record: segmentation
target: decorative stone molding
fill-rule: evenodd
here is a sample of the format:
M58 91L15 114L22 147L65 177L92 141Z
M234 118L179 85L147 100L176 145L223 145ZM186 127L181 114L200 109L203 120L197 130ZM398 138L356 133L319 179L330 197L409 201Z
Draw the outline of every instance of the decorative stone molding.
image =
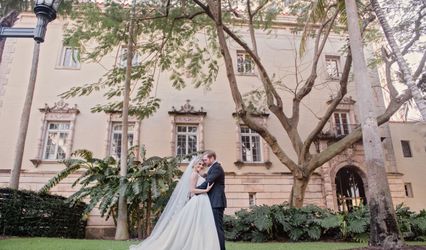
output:
M172 105L172 110L168 112L169 114L174 115L197 115L206 116L206 111L205 113L202 106L198 111L190 104L190 100L188 99L187 99L185 104L181 106L179 110L178 110L173 106Z
M47 104L42 108L39 109L43 115L41 121L40 136L38 142L37 150L37 154L34 158L30 160L35 167L37 167L41 164L48 163L57 163L57 160L43 160L43 150L48 128L48 123L51 121L66 121L70 122L70 132L68 136L67 143L65 146L66 150L66 157L69 157L72 151L72 147L73 143L75 128L76 117L80 112L76 104L72 107L71 107L61 99L52 106L50 106Z
M334 207L332 207L333 209L337 211L338 210L336 190L336 186L335 179L337 174L339 170L345 167L350 167L354 169L357 174L361 177L364 187L365 194L368 202L369 198L368 197L368 182L366 172L366 170L361 163L353 164L349 164L344 162L340 162L340 163L335 165L331 165L328 174L332 190L332 198L334 203Z
M270 169L272 165L272 162L268 160L269 161L261 162L244 162L240 160L236 161L235 160L234 165L239 169L240 169L244 166L263 166L267 169Z
M359 126L355 112L355 105L356 101L352 99L351 95L343 98L337 106L333 113L330 117L328 123L329 124L328 129L325 125L324 131L321 131L317 136L318 139L323 140L328 140L333 141L341 139L345 135L337 135L337 126L334 117L334 113L347 113L348 115L349 122L347 125L350 132L355 129ZM335 97L331 95L329 100L325 103L330 104Z
M171 155L176 155L176 126L179 124L191 124L198 125L197 134L197 151L204 150L204 119L207 114L202 107L198 110L194 109L196 108L190 104L190 100L188 98L185 104L181 106L178 111L173 105L170 112L168 112L170 117L170 136L171 138L170 143Z
M347 97L343 97L339 104L340 105L353 105L357 102L351 98L353 97L351 96L345 96ZM330 104L333 100L335 98L332 94L330 97L330 100L327 101L327 104Z
M78 114L79 112L78 108L77 110L77 106L75 103L74 107L69 107L69 104L64 102L64 101L62 98L61 100L57 102L51 107L47 104L46 103L44 108L39 108L40 112L47 113L74 113Z
M105 156L111 155L110 154L111 141L112 129L113 123L122 123L122 116L121 118L122 113L119 111L114 111L116 112L111 112L107 113L107 117L106 130L104 141L105 149L104 147ZM134 137L133 145L139 145L140 141L139 140L140 136L141 120L134 116L129 116L128 119L128 123L133 123L134 125L134 130L133 139ZM136 158L139 159L139 154L136 153Z

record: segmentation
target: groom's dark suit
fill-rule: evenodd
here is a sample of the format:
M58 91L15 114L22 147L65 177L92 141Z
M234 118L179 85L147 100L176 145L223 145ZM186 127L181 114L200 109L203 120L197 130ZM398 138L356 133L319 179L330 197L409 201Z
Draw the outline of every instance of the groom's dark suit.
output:
M216 161L209 169L207 173L206 181L196 188L206 189L208 183L215 183L211 189L208 193L212 208L216 227L219 239L221 250L225 250L225 240L223 226L223 219L224 209L226 208L227 204L225 193L224 188L225 190L225 174L223 169L221 165Z

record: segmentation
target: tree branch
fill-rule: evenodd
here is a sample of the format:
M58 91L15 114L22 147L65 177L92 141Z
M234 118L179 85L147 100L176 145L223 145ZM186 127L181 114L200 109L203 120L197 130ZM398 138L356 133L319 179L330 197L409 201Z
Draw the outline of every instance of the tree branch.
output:
M332 100L329 106L323 116L315 127L308 136L304 143L301 154L305 159L309 157L309 150L313 141L314 141L318 134L320 133L340 102L347 93L347 88L352 62L352 55L349 49L346 59L344 68L339 83L340 87L336 97ZM362 35L364 34L369 24L374 21L375 17L372 15L367 18L363 20L361 30Z
M361 128L357 128L349 134L340 140L326 148L325 150L320 153L313 156L312 160L313 164L309 166L309 171L312 172L319 167L333 158L333 157L342 152L346 149L348 145L352 145L362 138ZM405 92L396 98L391 99L389 105L384 113L377 117L377 121L379 126L386 122L388 122L391 116L407 101L412 98L411 92L408 88Z
M215 23L222 55L223 55L225 61L227 76L230 85L231 91L235 104L236 104L237 116L241 118L245 123L247 125L261 135L272 149L275 155L277 155L282 163L286 165L291 171L297 171L296 165L285 153L279 145L276 139L267 129L262 126L258 125L250 116L246 111L244 105L237 83L230 53L226 42L225 35L225 27L222 22L220 12L220 1L209 0L208 3L209 3L208 7L204 5L197 0L193 0L198 4L202 4L199 6L202 7L210 17ZM231 31L231 34L235 35ZM247 45L243 44L247 47Z
M401 50L402 55L404 55L408 53L408 51L412 46L421 36L420 31L420 27L422 23L422 19L426 16L426 13L422 14L422 10L426 8L426 4L422 6L422 7L419 11L419 15L415 22L415 26L413 30L414 30L414 35L412 39L405 45L402 51Z
M385 63L385 78L386 84L389 90L391 98L392 97L396 97L398 94L398 92L393 83L391 75L391 69L392 63L389 59L389 56L385 48L382 46L381 50L382 54L382 58Z
M423 54L422 59L421 59L416 71L415 72L413 76L413 79L417 79L424 70L426 61L426 50Z
M350 51L349 51L346 59L344 69L342 73L342 76L340 80L340 87L339 91L336 96L331 102L325 113L316 126L311 132L308 136L304 143L302 150L302 154L305 158L309 152L310 147L313 141L322 130L328 121L338 105L346 94L347 92L347 88L350 71L352 63L352 56Z

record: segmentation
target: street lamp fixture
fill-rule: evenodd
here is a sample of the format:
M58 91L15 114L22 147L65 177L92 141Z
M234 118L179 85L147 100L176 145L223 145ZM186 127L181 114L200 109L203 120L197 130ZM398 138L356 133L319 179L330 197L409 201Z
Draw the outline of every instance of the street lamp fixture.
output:
M35 28L20 28L0 27L0 39L5 37L32 38L37 42L40 43L44 42L44 39L48 23L56 19L56 14L59 6L62 0L36 0L34 8L34 12L37 18L37 23Z

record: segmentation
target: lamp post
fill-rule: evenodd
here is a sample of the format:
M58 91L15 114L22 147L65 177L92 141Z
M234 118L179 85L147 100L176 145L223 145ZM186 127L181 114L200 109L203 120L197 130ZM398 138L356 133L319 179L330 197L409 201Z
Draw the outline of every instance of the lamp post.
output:
M11 179L10 177L9 187L13 189L18 189L23 156L30 115L31 108L35 85L39 58L40 47L40 43L44 42L45 32L46 34L47 24L55 19L58 8L62 0L36 0L35 3L34 12L37 18L37 23L35 28L0 28L0 39L5 37L34 38L34 47L32 63L29 82L25 99L24 105L21 116L14 163L11 173Z
M44 39L48 23L56 19L56 14L59 6L62 0L36 0L34 8L34 12L37 18L37 23L35 28L20 28L0 27L0 39L8 37L27 38L33 38L36 42L40 43L44 42Z

